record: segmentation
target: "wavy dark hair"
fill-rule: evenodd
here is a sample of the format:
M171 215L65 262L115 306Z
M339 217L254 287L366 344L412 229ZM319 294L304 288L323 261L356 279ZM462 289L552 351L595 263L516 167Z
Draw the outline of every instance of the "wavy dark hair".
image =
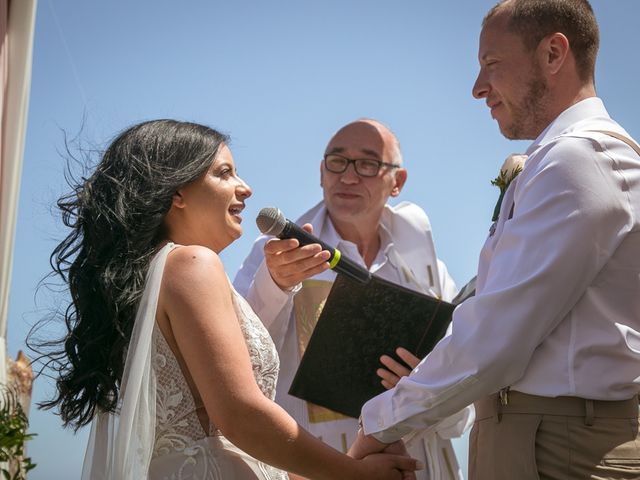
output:
M91 421L96 411L111 412L116 411L127 348L150 261L165 238L164 219L171 206L174 193L205 173L214 161L221 145L228 142L228 137L206 126L172 120L154 120L133 126L117 136L103 154L99 163L89 178L71 186L73 191L57 200L63 222L72 231L54 250L50 258L53 274L61 277L68 286L71 300L63 315L67 333L61 339L38 344L47 347L45 368L52 370L56 379L57 392L54 398L39 405L46 409L57 407L64 424L77 429Z

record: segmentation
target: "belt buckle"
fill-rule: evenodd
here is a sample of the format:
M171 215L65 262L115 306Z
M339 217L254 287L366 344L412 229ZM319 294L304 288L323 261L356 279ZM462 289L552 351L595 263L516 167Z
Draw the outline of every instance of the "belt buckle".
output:
M509 388L511 387L506 387L500 390L499 389L498 395L500 403L503 406L507 406L509 401Z

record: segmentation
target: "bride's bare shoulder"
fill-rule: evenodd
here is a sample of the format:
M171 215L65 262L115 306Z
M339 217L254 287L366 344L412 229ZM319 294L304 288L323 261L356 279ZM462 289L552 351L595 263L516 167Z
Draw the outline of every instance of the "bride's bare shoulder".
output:
M198 245L179 246L172 250L169 255L166 263L163 278L163 287L167 293L176 293L185 289L197 290L211 284L222 280L226 283L226 274L221 260L217 253L206 247Z

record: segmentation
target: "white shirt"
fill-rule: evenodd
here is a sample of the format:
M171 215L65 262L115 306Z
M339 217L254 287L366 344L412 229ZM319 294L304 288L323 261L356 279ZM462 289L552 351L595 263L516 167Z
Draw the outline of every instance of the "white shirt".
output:
M628 145L607 135L590 130L607 130L629 135L609 117L600 98L588 98L567 109L544 130L526 152L529 157L523 169L505 195L495 234L487 239L480 256L476 296L462 303L453 314L453 334L443 339L409 377L403 378L393 390L387 391L366 403L362 411L365 432L387 443L415 429L423 428L473 402L506 386L521 392L549 397L570 396L604 400L626 400L640 391L640 158ZM513 217L508 218L514 201Z
M273 281L264 260L263 247L269 237L261 236L256 241L249 256L245 259L234 281L234 286L247 300L269 330L277 346L281 361L276 400L304 428L338 450L342 450L353 442L357 429L357 420L349 418L318 423L310 423L306 402L289 395L288 391L299 364L299 355L295 320L292 305L297 288L290 292L284 292ZM419 207L408 202L403 202L394 207L386 206L382 216L379 232L381 244L378 254L371 266L370 271L383 278L412 289L433 294L450 301L456 294L457 289L444 264L436 256L427 215ZM456 478L449 475L444 461L439 461L443 448L447 448L446 456L454 455L449 439L461 435L473 419L473 410L469 408L432 428L430 444L424 447L434 451L428 455L433 479ZM297 224L311 223L314 228L314 235L329 245L337 247L343 255L364 266L364 262L355 244L340 238L328 216L322 201L297 220ZM334 282L336 273L329 270L312 278Z

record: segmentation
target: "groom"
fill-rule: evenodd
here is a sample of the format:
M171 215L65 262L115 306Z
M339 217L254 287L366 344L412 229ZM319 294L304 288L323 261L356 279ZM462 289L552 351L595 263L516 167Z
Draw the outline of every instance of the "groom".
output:
M472 95L485 101L504 136L510 139L533 139L524 168L505 194L494 234L487 239L480 258L476 295L458 307L453 316L453 334L442 340L411 375L400 380L396 387L370 400L362 409L363 429L351 450L356 457L379 450L415 429L427 427L472 401L478 414L470 439L470 480L587 479L640 479L640 437L638 433L638 394L640 386L640 148L609 115L594 89L594 70L600 35L594 14L587 0L504 0L491 9L484 20L479 45L480 70Z

